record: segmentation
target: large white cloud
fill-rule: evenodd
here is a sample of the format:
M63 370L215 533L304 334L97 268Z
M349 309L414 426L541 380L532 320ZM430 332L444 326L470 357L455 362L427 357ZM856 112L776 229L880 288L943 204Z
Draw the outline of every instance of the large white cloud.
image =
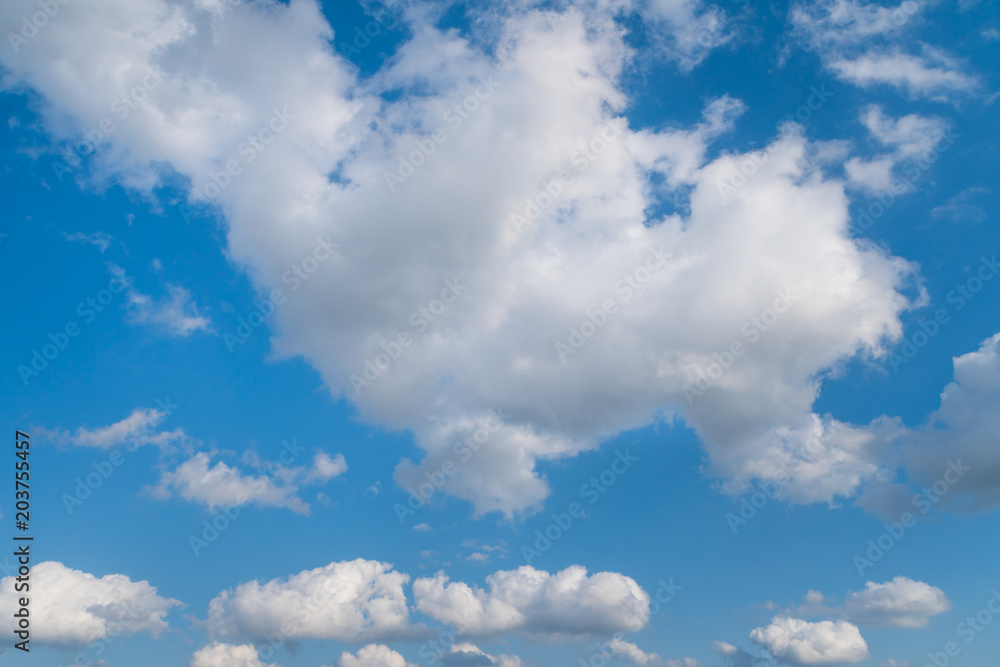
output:
M247 3L216 13L160 0L106 0L84 6L73 2L16 53L3 51L2 64L41 95L51 131L63 138L112 120L90 174L112 174L134 188L149 189L177 173L224 211L230 257L246 268L263 294L282 287L286 297L273 318L277 352L307 357L334 393L354 400L363 419L411 430L428 457L397 474L405 487L432 471L495 409L510 415L488 442L446 481L444 490L473 502L476 511L525 512L538 508L549 492L536 464L594 448L606 437L676 415L688 421L704 440L714 472L738 489L754 477L789 477L780 494L795 502L827 501L851 494L878 471L877 437L811 410L825 371L858 354L880 354L882 342L900 335L898 314L909 305L900 292L914 267L850 236L844 185L824 175L823 155L792 128L776 139L761 166L724 202L718 187L764 154L725 155L706 163L707 143L731 125L741 105L725 98L707 106L704 121L692 128L631 130L620 118L628 100L618 78L630 56L610 4L597 3L555 14L512 6L489 49L435 28L418 9L407 10L412 36L380 71L364 81L330 49L330 30L313 1ZM312 254L318 237L340 244L294 291L282 277ZM0 8L0 27L16 31L31 1L19 0ZM664 200L683 200L682 213L650 218L645 212ZM126 119L110 108L123 95L133 104ZM727 362L735 342L745 353Z
M263 584L257 581L245 582L221 593L212 600L209 607L208 626L213 636L223 638L236 637L253 638L279 634L287 640L304 639L336 639L344 641L361 641L395 637L413 637L403 585L409 581L408 575L397 572L387 563L358 559L353 561L337 562L290 576L287 580L274 579Z
M846 621L830 621L810 622L799 619L778 616L773 619L770 625L754 629L750 635L751 639L765 648L777 659L791 665L811 666L853 664L869 658L868 648L857 627Z
M917 628L928 625L930 617L942 613L951 609L950 601L941 589L922 582L899 576L886 583L866 582L865 590L849 593L845 600L845 608L852 622L862 625L874 625Z
M649 619L649 596L632 578L612 572L600 572L588 575L585 568L575 565L553 574L522 565L518 570L496 572L488 576L486 589L450 581L444 573L414 581L413 590L418 610L444 623L454 624L460 635L487 636L503 634L520 634L537 637L557 638L640 630Z
M168 629L166 617L170 610L182 604L178 600L161 597L155 588L145 581L133 581L123 574L111 574L99 578L91 574L69 568L58 562L46 561L33 566L31 574L31 639L41 642L67 646L85 644L106 638L145 632L155 636ZM6 610L15 610L18 606L18 599L25 594L15 591L15 577L9 576L0 581L0 607Z

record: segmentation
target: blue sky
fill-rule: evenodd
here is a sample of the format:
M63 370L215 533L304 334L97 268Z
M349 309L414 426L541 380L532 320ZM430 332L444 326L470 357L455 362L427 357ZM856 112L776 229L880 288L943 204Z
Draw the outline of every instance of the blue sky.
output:
M31 435L32 651L17 650L10 632L2 660L27 665L150 665L160 667L345 667L591 665L679 667L995 665L1000 654L997 504L1000 500L1000 307L996 90L1000 16L988 1L725 3L685 0L334 3L221 0L15 1L0 9L4 204L0 257L8 279L0 422ZM9 556L0 589L4 610L17 606ZM13 530L14 501L0 509Z

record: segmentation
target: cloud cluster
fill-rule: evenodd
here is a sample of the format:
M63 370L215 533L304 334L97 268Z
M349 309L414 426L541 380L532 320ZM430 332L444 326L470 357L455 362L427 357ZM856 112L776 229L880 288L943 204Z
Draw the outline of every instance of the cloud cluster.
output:
M170 610L181 605L180 601L158 595L157 589L144 580L136 582L121 574L112 574L98 578L91 574L69 568L59 562L45 561L34 566L31 574L32 582L31 606L32 612L31 639L41 642L67 646L84 644L107 638L144 632L155 636L168 629L166 617ZM9 610L17 609L17 599L24 595L15 591L15 576L9 576L0 581L0 606Z
M454 624L461 635L486 636L514 634L543 637L573 636L639 630L649 619L649 596L632 578L612 572L600 572L589 575L583 566L572 566L554 574L523 565L516 570L495 572L486 578L487 589L450 581L447 575L439 573L433 577L417 579L412 586L417 607L423 613L444 623Z
M11 77L37 90L56 138L99 125L111 104L154 70L161 81L106 137L89 169L148 194L180 178L226 217L228 254L268 294L321 236L333 238L341 249L305 280L274 315L274 345L279 355L301 355L370 422L410 430L427 456L411 470L417 477L453 454L492 408L510 416L448 481L445 491L472 502L477 513L496 511L508 516L537 510L550 492L537 464L595 448L620 432L679 417L695 428L710 456L708 470L736 492L756 478L788 477L780 493L791 502L827 502L851 495L880 472L880 441L868 426L853 426L811 411L825 373L855 356L877 355L900 334L899 314L911 305L903 294L915 267L850 234L847 195L821 152L791 126L768 146L768 160L724 203L717 189L754 154L725 154L708 161L710 142L731 127L743 104L725 97L707 103L702 120L690 127L631 129L622 115L629 100L620 77L633 56L615 19L623 4L598 2L556 11L513 2L501 16L489 49L408 9L403 18L412 34L378 72L365 80L329 46L331 31L314 1L244 3L223 14L167 0L109 0L95 7L71 5L19 52L0 54ZM708 12L696 2L650 3L667 21ZM29 3L19 0L0 8L0 27L16 25ZM237 482L231 472L198 459L184 470ZM250 53L259 66L250 78L228 76ZM665 201L684 202L676 213L650 215ZM177 490L198 488L178 478ZM442 295L460 283L457 297Z
M915 628L928 626L930 617L952 609L950 602L941 589L922 582L899 576L888 582L883 583L867 582L864 590L848 594L845 600L845 608L851 620L860 625L868 625Z

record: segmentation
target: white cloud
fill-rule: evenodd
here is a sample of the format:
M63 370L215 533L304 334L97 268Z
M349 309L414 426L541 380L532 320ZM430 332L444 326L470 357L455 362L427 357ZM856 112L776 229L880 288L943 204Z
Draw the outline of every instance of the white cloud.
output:
M64 238L70 242L77 242L86 243L97 246L103 254L114 240L112 236L103 231L99 231L89 234L80 232L70 233L63 233Z
M914 41L907 34L919 22L920 14L928 3L918 0L904 0L898 5L888 7L854 0L824 0L816 3L800 3L792 8L791 18L795 33L804 44L818 53L824 64L842 80L861 87L888 85L914 97L948 100L956 95L974 92L981 86L977 78L964 72L962 64L941 50L922 43L918 54L903 49Z
M624 656L640 667L700 667L701 662L690 658L664 660L657 654L644 652L635 644L616 637L606 642L607 648L616 656Z
M131 322L155 327L173 336L185 337L197 331L208 331L211 324L210 320L199 312L197 305L192 299L189 290L175 285L166 285L170 297L157 301L147 295L141 293L130 286L126 291L128 315Z
M912 662L908 661L900 661L893 659L888 659L880 662L880 667L913 667Z
M719 641L715 641L713 646L714 650L723 660L726 665L733 667L755 667L754 656L742 649L726 642Z
M214 643L196 652L189 663L188 667L278 667L269 663L262 662L259 658L257 649L252 645L236 645L220 643Z
M951 603L941 589L922 582L899 576L890 581L883 583L867 582L864 590L847 594L845 601L845 607L851 621L860 625L868 625L915 628L928 626L930 617L951 610Z
M485 652L475 645L467 643L453 645L441 658L442 667L523 667L524 663L516 656L506 655L494 656Z
M219 461L211 464L216 452L198 452L171 470L164 470L157 485L147 489L155 498L166 499L176 494L186 500L205 504L211 509L221 505L243 505L250 503L263 507L281 507L303 514L310 514L310 506L297 495L301 485L322 484L347 471L347 464L342 454L331 456L325 452L317 452L309 466L294 466L272 461L262 461L254 449L243 453L242 462L261 472L257 474L245 474L238 468ZM279 458L290 456L289 464L296 460L304 449L294 441L287 443Z
M514 633L537 637L558 638L641 629L649 619L649 596L629 577L609 571L588 575L583 566L572 566L553 574L522 565L518 570L496 572L486 577L487 589L472 587L462 582L451 582L444 573L414 581L413 590L417 608L423 613L445 623L454 624L461 635L484 636Z
M78 427L75 432L40 429L39 433L61 444L102 449L108 449L124 445L135 447L147 444L152 444L163 447L169 446L171 442L185 440L185 434L181 428L168 432L155 432L156 428L167 418L167 412L158 409L146 408L136 408L130 415L120 421L101 428L91 429L84 427Z
M59 562L47 561L35 565L32 570L31 610L32 614L31 637L35 641L65 646L82 645L106 638L145 632L155 636L168 629L166 617L171 609L182 605L178 600L161 597L155 588L145 581L133 581L125 575L112 574L99 578L91 574L69 568ZM9 576L0 581L0 606L7 611L17 609L17 600L24 594L15 592L15 577Z
M281 276L313 247L317 235L336 239L343 250L323 264L272 318L277 353L307 358L334 393L353 400L363 420L411 431L427 459L396 471L405 486L452 454L455 441L470 438L492 408L510 415L443 489L472 503L476 512L524 513L539 509L550 491L536 464L588 451L619 432L679 416L698 432L710 457L709 469L736 490L754 476L791 475L781 494L794 502L829 501L852 494L879 469L877 441L866 431L811 412L825 373L851 357L881 354L884 342L900 337L899 313L910 305L901 294L915 267L850 236L844 185L827 175L814 147L793 129L775 140L767 161L728 203L720 200L717 184L729 178L748 155L724 155L705 165L706 145L729 125L741 104L727 98L711 103L695 128L634 131L617 121L628 103L619 78L631 55L607 9L568 9L560 14L522 9L505 18L490 50L433 27L419 11L407 14L412 36L377 74L364 81L331 51L328 25L313 1L245 3L225 16L225 30L209 13L163 0L112 0L92 8L70 4L18 54L0 53L12 79L27 82L48 105L51 131L60 138L97 125L111 103L156 69L161 81L116 129L92 167L146 193L159 183L166 165L201 192L250 133L258 133L280 114L287 124L214 199L227 218L227 252L264 293L283 284ZM743 330L791 286L798 300L692 404L684 388L703 380L733 342L749 342ZM368 387L351 381L402 332L412 341ZM571 175L554 200L521 230L512 219L565 169ZM558 351L608 298L616 308L585 344L562 359ZM15 30L31 2L18 0L0 8L0 26ZM385 178L410 154L423 163L391 192ZM683 216L646 217L665 196L688 203ZM456 277L463 295L438 313L436 299ZM247 77L227 76L250 52L264 64ZM438 126L447 138L427 157L414 152ZM652 274L645 265L660 248L668 257ZM464 118L448 112L457 104L478 107ZM638 276L644 281L641 291L624 285ZM433 322L417 313L434 307Z
M243 475L237 468L231 467L221 460L211 465L212 454L199 452L172 470L165 470L156 486L149 489L153 496L162 499L168 498L175 494L186 500L205 504L210 510L221 505L241 505L252 503L262 507L273 507L286 508L301 514L310 514L310 506L297 496L298 486L266 475Z
M979 87L979 80L958 70L959 65L939 52L928 51L929 55L917 55L894 51L882 53L871 52L852 58L844 58L833 60L827 65L843 79L860 87L868 87L879 84L891 86L905 92L912 97L928 97L932 99L948 99L950 94L973 92Z
M865 159L854 157L845 162L845 171L855 186L873 192L885 192L890 190L899 195L901 190L911 189L912 183L894 178L894 172L899 164L911 158L919 158L929 162L933 161L935 146L945 138L949 130L949 124L943 119L912 114L897 118L888 117L878 105L870 105L861 115L862 122L879 145L891 151Z
M318 452L314 457L311 469L306 475L303 481L305 483L324 483L346 472L348 468L345 458L342 454L337 454L332 458L326 452Z
M246 582L221 593L210 602L208 626L212 636L256 638L280 631L286 640L307 639L335 639L343 641L361 641L412 636L403 584L409 582L409 576L392 570L391 564L359 559L353 561L335 562L321 568L303 571L284 580L275 579L262 584L257 581Z
M344 652L337 663L337 667L416 667L411 663L407 662L402 655L382 644L372 644L362 648L355 654Z
M869 658L868 648L857 627L846 621L822 621L813 623L799 619L776 616L769 626L755 628L750 635L751 639L765 648L777 659L791 665L803 666L807 665L822 666L853 664Z

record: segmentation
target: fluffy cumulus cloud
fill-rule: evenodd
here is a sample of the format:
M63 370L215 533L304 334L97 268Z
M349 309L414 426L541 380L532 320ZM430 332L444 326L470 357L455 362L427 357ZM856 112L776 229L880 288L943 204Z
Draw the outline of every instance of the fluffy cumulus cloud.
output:
M787 477L780 494L793 502L827 501L850 495L879 472L878 439L868 427L849 425L811 411L825 372L855 355L881 355L885 341L897 338L913 266L849 234L848 197L820 151L791 126L773 142L761 167L723 201L718 188L755 154L708 157L710 143L733 124L743 105L726 97L707 104L703 119L690 127L632 129L621 117L628 101L619 78L632 56L614 19L622 3L596 2L555 12L511 2L487 43L439 30L416 6L405 11L411 35L376 74L364 80L330 48L331 29L312 1L244 3L224 11L163 0L109 0L96 4L70 4L29 42L0 56L11 77L38 91L48 128L66 142L110 116L114 124L87 172L147 193L167 184L190 182L184 197L211 202L227 219L228 252L264 293L281 284L281 276L311 257L315 268L272 318L277 353L306 357L334 393L352 400L365 420L411 431L427 458L411 465L405 484L432 470L501 408L506 416L443 487L483 512L521 513L538 509L549 493L537 462L573 456L624 430L679 416L699 433L710 457L709 470L737 490L755 477ZM34 1L15 0L0 7L0 28L15 31ZM655 2L664 21L706 15L697 3ZM681 212L650 216L663 202L681 200ZM207 461L194 460L194 472L209 472Z
M336 667L414 667L412 663L408 663L402 655L384 645L378 644L372 644L361 648L355 655L345 651L336 663Z
M941 589L922 582L899 576L888 582L882 583L868 582L864 590L850 593L845 600L845 608L852 622L862 625L870 625L917 628L927 626L931 617L951 609L950 601Z
M799 619L778 616L773 619L770 625L754 629L749 636L752 640L766 649L779 661L792 665L803 666L836 665L853 664L869 658L868 647L857 627L846 621L830 621L810 622Z
M557 638L640 630L649 619L649 595L630 577L610 572L600 572L589 575L582 566L572 566L554 574L523 565L516 570L496 572L487 577L485 589L450 580L444 573L414 581L413 591L418 611L445 623L455 625L460 635L491 636L502 634L519 634L536 637Z
M32 570L32 592L31 599L32 615L31 638L36 641L64 646L82 645L109 637L116 637L143 632L156 636L168 629L166 617L170 610L182 604L178 600L161 597L155 588L145 581L133 581L125 575L111 574L99 578L91 574L69 568L59 562L47 561L35 565ZM17 607L17 599L24 594L15 592L15 577L9 576L0 581L0 606L11 611Z
M175 494L186 500L205 504L210 510L220 506L255 504L262 507L281 507L303 514L309 514L310 506L296 495L298 487L263 475L258 476L242 474L239 470L221 461L211 464L212 455L204 452L199 452L172 470L165 471L157 485L149 490L155 498L168 498Z
M323 484L347 471L347 464L341 453L332 457L324 452L315 453L310 466L287 466L278 462L264 462L251 450L243 456L257 470L259 474L246 473L219 460L212 464L214 453L198 452L172 469L164 470L158 483L147 490L154 498L165 499L176 495L186 500L204 504L211 510L219 506L240 506L252 504L262 507L274 507L285 508L301 514L310 514L311 507L297 495L300 485ZM295 442L287 443L279 458L294 461L305 448Z
M505 655L495 656L488 654L473 644L464 643L453 645L446 654L441 657L441 663L443 667L523 667L523 663L517 656Z
M977 77L964 71L963 65L945 52L911 38L928 3L923 0L903 0L900 4L887 6L855 0L824 0L814 3L799 3L793 7L790 18L801 41L819 54L824 63L839 79L864 88L879 85L891 86L909 96L945 100L974 92L981 87ZM919 44L919 49L907 49L913 43Z
M283 580L276 579L265 583L256 581L246 582L221 593L211 601L209 608L208 627L213 636L224 638L236 637L255 638L279 632L288 640L305 639L335 639L343 641L361 641L395 637L410 637L414 630L411 626L403 585L409 581L409 576L393 570L391 564L359 559L353 561L335 562L324 567L301 572Z
M187 667L278 667L269 663L265 663L259 659L257 649L252 645L236 645L220 643L214 643L195 652Z

